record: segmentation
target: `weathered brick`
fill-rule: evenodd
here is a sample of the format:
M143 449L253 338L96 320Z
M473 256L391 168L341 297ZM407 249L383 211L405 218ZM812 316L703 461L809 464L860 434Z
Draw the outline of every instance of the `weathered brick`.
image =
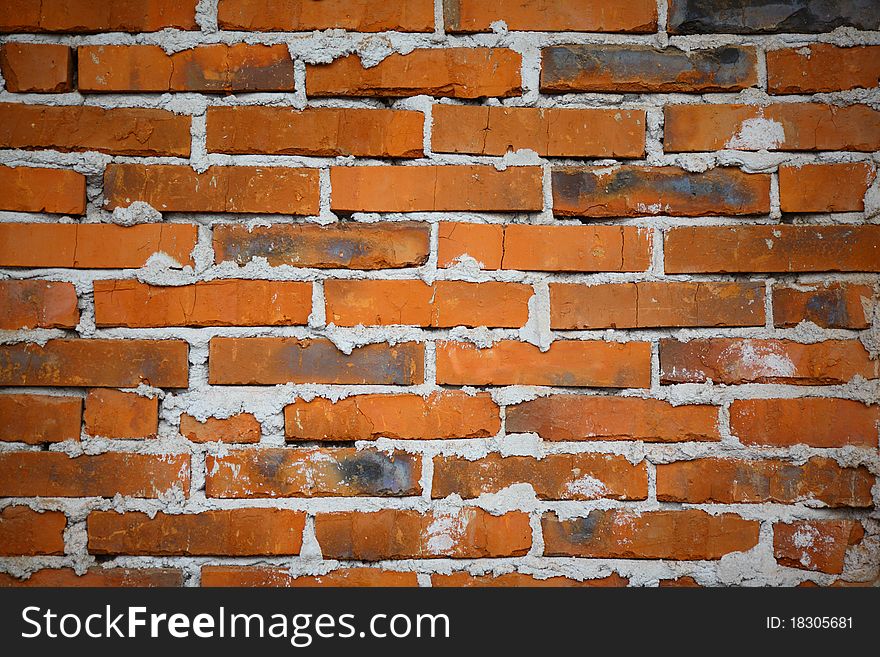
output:
M324 226L313 224L281 224L253 227L225 224L216 225L213 230L215 262L233 261L242 266L257 257L266 259L270 266L289 265L295 267L373 269L412 267L424 264L428 259L430 234L429 225L409 222L379 223L343 222Z
M672 34L700 34L711 33L754 34L783 32L810 33L829 32L841 26L850 26L865 30L876 30L880 25L880 6L861 0L835 0L832 4L822 0L789 0L783 3L772 0L714 0L710 3L703 0L669 0L668 31Z
M10 330L40 328L74 328L79 322L76 291L72 283L37 280L0 280L0 304L4 309L4 314L0 318L0 329Z
M542 49L540 89L546 93L596 92L713 92L742 90L757 85L757 54L754 48L730 46L706 50L683 50L673 47L659 49L648 46L579 44L555 46Z
M0 511L0 555L5 556L32 555L64 555L64 540L63 535L67 522L66 516L60 512L54 511L38 512L24 506L8 506Z
M859 543L864 535L864 528L860 522L853 520L807 520L790 523L774 523L774 555L778 563L789 567L835 574L840 574L843 570L845 555L849 546Z
M504 171L497 171L494 167L473 165L448 165L444 166L386 166L334 167L330 168L331 188L331 209L344 213L365 212L464 211L537 211L543 209L542 170L538 167L510 167Z
M869 285L824 282L820 283L799 284L795 288L777 284L772 288L772 297L774 325L778 327L794 327L802 321L809 321L824 328L841 328L864 329L870 327L870 320L874 304L874 289Z
M107 109L91 106L64 106L28 105L17 103L0 103L0 147L23 149L50 149L63 152L97 151L114 155L158 156L174 156L189 157L191 148L190 117L174 114L165 110L146 108L117 108Z
M770 174L747 174L733 168L715 168L702 173L691 173L676 167L649 167L625 166L614 169L590 167L568 167L555 169L552 174L554 216L608 217L628 217L648 215L694 216L741 215L767 214L770 210Z
M82 400L77 397L68 397L22 394L0 394L0 441L36 444L80 439Z
M535 432L544 440L554 441L607 440L638 440L650 442L719 441L718 418L718 407L707 405L689 405L673 406L665 401L637 398L570 395L553 395L507 407L506 424L508 432Z
M39 267L91 269L141 268L154 253L164 253L182 265L193 264L191 253L197 242L197 226L189 224L146 224L127 226L99 223L77 224L17 223L1 223L0 228L0 267Z
M211 339L209 347L209 383L217 385L270 385L288 383L314 383L408 385L422 383L424 378L424 348L422 344L409 342L391 346L385 343L368 345L356 348L347 356L331 342L323 338L303 339L277 337L257 338L227 338L217 337Z
M107 453L95 455L83 455L73 458L61 452L32 451L0 454L0 495L7 497L113 497L117 494L142 498L155 498L177 489L188 497L190 476L190 455L119 453Z
M433 0L408 0L404 2L388 2L384 0L323 0L319 3L308 0L220 0L218 10L218 22L221 29L255 31L306 31L332 29L343 29L355 32L377 32L388 31L413 32L431 32L434 28Z
M155 438L158 432L158 398L143 397L134 393L108 389L89 390L86 398L84 415L85 431L88 435L119 439L132 439Z
M168 165L110 164L104 172L104 208L126 207L135 201L145 201L160 211L189 212L275 213L307 215L317 214L319 207L318 170L314 169L233 166L210 167L203 173L196 173L190 166Z
M484 97L505 97L521 95L521 56L514 51L502 48L463 48L417 49L405 55L392 53L375 66L366 69L357 55L342 56L331 63L306 66L306 92L309 97L334 96L398 97L422 95L472 99Z
M195 19L195 9L198 0L114 0L110 2L103 0L8 0L0 19L0 32L62 32L85 33L108 32L153 32L168 28L187 30L200 29Z
M661 587L696 588L702 587L692 576L682 576L674 579L663 579L659 580L658 586Z
M864 198L868 188L876 177L876 169L872 164L863 163L807 164L800 166L779 166L779 179L780 204L782 212L843 212L864 210Z
M880 363L873 361L862 343L857 340L831 340L810 344L804 344L786 340L722 338L711 338L682 342L672 339L660 340L660 383L701 383L710 379L715 383L727 384L758 383L782 383L794 385L829 385L846 383L856 376L872 379L880 378Z
M44 212L48 213L80 215L85 213L86 201L86 180L84 175L69 170L27 167L12 167L0 166L0 210L23 212ZM0 253L4 250L3 232L10 229L0 226Z
M615 573L603 578L583 580L583 581L561 576L542 578L517 572L495 575L489 574L476 576L466 572L455 572L447 575L435 573L431 575L432 587L452 587L456 588L471 587L528 587L532 588L557 587L627 587L629 580Z
M657 5L651 0L548 0L496 0L489 2L482 0L443 0L445 30L450 33L492 32L492 23L503 21L509 30L521 31L566 31L651 33L657 29Z
M261 435L261 426L258 420L250 413L242 413L226 418L208 418L203 422L187 414L180 414L180 433L190 441L198 443L217 442L240 443L258 443Z
M207 113L207 151L236 154L282 154L320 156L349 156L407 158L422 156L424 115L417 111L320 107L301 110L283 107L239 106L235 107L209 107Z
M7 574L0 574L0 587L79 587L102 588L135 587L181 587L183 583L183 574L180 570L169 568L147 568L91 567L83 574L78 576L72 568L42 569L33 573L26 579L19 579Z
M114 45L80 46L78 50L78 86L82 92L152 92L189 91L207 93L233 93L267 91L294 91L294 65L286 44L266 45L238 43L233 45L219 44L203 45L169 55L158 45Z
M771 50L766 53L768 92L775 94L796 94L829 92L859 88L872 88L880 85L880 46L840 47L829 44L816 43L800 48Z
M530 149L546 157L602 157L639 158L645 154L645 110L528 108L524 107L499 107L437 104L432 109L432 148L434 152L486 155L503 155L509 151Z
M501 269L548 271L572 271L587 272L616 271L625 272L646 270L650 266L652 232L648 229L626 226L546 226L510 224L504 230Z
M184 286L162 287L147 285L131 280L107 280L94 282L95 321L97 326L153 327L178 326L277 326L306 324L311 310L312 285L306 282L293 282L225 279L201 282Z
M639 515L625 510L603 510L595 509L585 517L560 520L555 512L545 513L542 520L545 549L544 554L548 556L563 556L639 559L714 560L733 552L744 552L758 544L759 522L742 518L733 514L710 515L703 511L694 509L644 512Z
M521 328L528 320L528 303L534 292L532 286L516 283L494 282L471 283L460 281L438 281L429 285L420 280L326 280L324 284L327 321L339 326L374 325L412 325L429 327L480 326Z
M851 446L874 448L878 447L878 424L880 420L880 407L864 405L860 402L846 399L805 398L801 399L759 399L735 400L730 407L730 419L731 433L739 438L742 443L749 445L767 445L784 447L803 444L821 448Z
M448 267L454 265L462 256L466 255L473 259L484 269L496 270L501 268L501 264L504 253L504 242L506 226L497 224L485 224L450 222L440 222L438 236L438 267Z
M770 502L790 504L806 501L818 501L830 507L869 507L873 506L871 490L876 478L864 467L843 468L832 459L813 457L801 465L778 460L752 461L733 459L708 458L656 465L657 497L659 501L693 503L759 503Z
M765 150L787 150L802 151L825 150L874 151L880 149L880 112L861 104L840 107L815 103L786 103L766 106L746 105L665 105L664 146L665 152L692 152L728 149L752 151Z
M672 327L757 326L764 326L764 283L712 282L640 282L591 285L551 283L549 287L551 329L565 329Z
M206 587L323 587L418 587L418 578L416 572L404 572L385 570L374 568L341 568L322 575L291 575L289 568L284 567L236 566L201 566L201 586Z
M179 340L52 339L42 346L35 343L19 343L0 346L0 385L11 386L133 387L143 384L158 387L185 388L188 381L188 344Z
M547 352L541 352L537 347L527 343L506 340L497 342L492 347L481 349L470 343L441 341L437 343L437 382L448 385L537 385L579 387L646 388L650 386L650 344L646 342L613 343L598 341L554 341Z
M95 555L210 555L231 556L296 555L300 551L305 520L305 513L283 509L265 508L244 508L238 509L204 511L194 514L169 515L159 511L153 518L142 512L117 513L110 511L95 511L89 514L87 524L89 553Z
M73 60L71 47L59 44L13 43L0 45L0 70L5 81L6 91L21 93L57 93L68 92L73 89Z
M527 553L531 544L531 532L528 515L521 512L510 512L497 517L477 508L465 508L447 512L437 512L422 514L417 511L389 509L373 512L347 512L318 514L315 519L315 533L325 558L370 561L400 558L476 558L521 556Z
M785 272L861 271L874 272L880 271L880 226L862 225L811 226L807 225L777 225L773 226L693 226L672 228L665 234L664 265L666 273Z
M503 489L516 484L530 484L540 500L593 500L607 498L621 500L642 500L647 498L648 484L646 464L632 465L624 456L592 454L549 454L540 459L523 456L502 457L495 453L474 461L459 457L438 457L434 463L432 498L442 498L456 494L466 499L476 498L485 493L498 493Z
M297 400L285 407L285 433L288 440L321 440L338 441L371 440L379 438L404 439L440 439L485 438L495 436L500 429L499 410L488 394L478 394L471 396L459 391L448 390L425 397L418 395L357 395L334 402L319 397L311 401Z
M205 493L208 498L293 497L363 496L370 497L399 497L420 495L421 457L398 451L391 453L351 448L315 449L303 450L282 447L231 451L222 456L207 455Z

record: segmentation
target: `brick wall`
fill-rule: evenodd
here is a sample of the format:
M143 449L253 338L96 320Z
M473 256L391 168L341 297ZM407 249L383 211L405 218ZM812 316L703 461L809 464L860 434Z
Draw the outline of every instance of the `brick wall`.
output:
M877 581L880 555L878 424L880 217L880 4L852 0L446 0L11 0L0 16L0 331L0 584L175 585L863 585Z

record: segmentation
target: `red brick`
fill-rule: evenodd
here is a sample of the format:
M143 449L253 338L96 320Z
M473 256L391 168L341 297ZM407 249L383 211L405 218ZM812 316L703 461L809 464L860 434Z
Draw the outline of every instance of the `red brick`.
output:
M530 149L546 157L643 157L645 152L645 112L640 110L533 108L437 104L432 107L432 151L443 153L461 153L483 155L503 155L509 151Z
M550 300L551 329L565 329L676 327L764 326L764 283L710 282L640 282L592 285L550 283Z
M593 454L549 454L540 459L522 456L501 457L495 453L477 460L470 460L460 457L438 457L434 463L432 498L442 498L455 494L467 499L476 498L485 493L497 493L511 485L530 484L540 500L594 500L599 499L642 500L647 498L648 484L646 464L632 465L624 456Z
M789 567L835 574L840 574L843 569L846 552L849 546L860 542L864 535L864 530L860 522L853 520L813 520L790 523L774 523L774 555L778 563Z
M377 568L341 568L322 575L291 575L289 569L284 567L236 566L201 566L201 587L282 587L414 587L418 586L418 578L416 573L381 570Z
M305 520L305 513L283 509L263 508L244 508L238 509L204 511L196 514L171 515L160 512L152 518L141 512L118 513L110 511L95 511L89 514L87 524L89 553L95 555L142 555L195 556L208 555L231 556L296 555L300 551Z
M429 225L407 222L371 223L341 222L329 225L303 224L276 224L268 227L221 224L213 228L215 259L217 263L229 260L243 266L255 258L265 258L270 266L288 265L296 267L368 269L400 268L417 266L426 263L429 252Z
M203 422L187 414L180 414L180 433L189 440L196 443L218 442L235 443L258 443L261 435L261 426L259 422L252 414L242 413L226 418L208 418Z
M68 92L73 89L73 58L71 48L61 44L7 43L0 46L0 70L5 81L6 91L21 93L57 93Z
M285 407L285 432L288 440L325 440L336 441L373 440L379 438L404 439L440 439L485 438L495 436L500 430L499 410L488 394L469 395L459 391L450 390L432 394L426 398L419 395L357 395L334 402L319 397L311 401L297 400Z
M228 338L216 337L211 339L209 349L209 383L216 385L272 385L286 383L311 383L409 385L424 382L424 346L417 343L404 343L393 346L386 344L372 344L355 348L349 356L338 350L332 342L323 338L303 339L277 337L257 338Z
M78 440L80 436L82 401L79 397L62 397L43 395L17 394L0 395L0 441L15 442L22 442L36 445L42 443L59 442L67 440Z
M236 450L221 456L207 455L205 493L208 498L297 497L400 497L420 495L421 457L398 451L391 453L353 448L305 449L275 448Z
M63 513L54 511L38 512L23 506L8 506L0 511L0 555L5 556L32 555L63 555L65 550L63 534L68 521Z
M411 325L431 327L478 326L518 328L528 321L528 303L534 292L532 287L524 284L497 282L470 283L459 281L438 281L430 285L418 280L327 280L324 284L327 322L340 326L373 325Z
M454 33L492 32L492 23L503 20L508 29L514 31L562 31L651 33L657 30L657 5L651 0L548 0L496 0L489 2L482 0L443 0L446 32Z
M880 81L880 46L840 47L829 44L815 43L803 47L773 50L766 52L768 91L773 94L804 94L876 87Z
M126 207L135 201L145 201L160 211L189 212L275 213L309 215L317 214L319 207L318 170L280 167L246 167L242 166L210 167L203 173L196 173L190 166L168 165L110 164L105 171L104 180L104 208Z
M713 338L681 342L671 339L660 340L660 383L701 383L710 379L715 383L735 385L746 383L779 383L795 385L823 385L844 384L856 376L873 379L880 377L880 363L872 361L865 347L857 340L831 340L810 344L803 344L786 340L769 340L726 338Z
M315 533L325 558L334 559L372 561L405 558L476 558L522 556L528 552L531 544L531 532L528 515L521 512L511 512L496 517L480 509L468 508L445 513L439 512L422 514L417 511L389 509L373 512L347 512L318 514L315 519Z
M254 153L279 155L346 156L405 158L421 157L423 153L423 133L424 115L417 111L341 108L308 108L302 111L285 107L240 106L236 107L209 107L207 113L207 151L236 154Z
M168 28L191 30L199 29L195 19L196 0L114 0L110 2L103 0L9 0L0 19L0 32L62 32L85 33L110 32L153 32Z
M113 497L117 494L141 498L154 498L178 489L188 497L190 477L190 455L119 453L113 452L95 455L83 455L73 458L61 452L32 451L0 454L0 495L7 497Z
M218 22L221 29L233 30L293 32L332 29L343 29L355 32L378 32L389 31L412 32L431 32L434 28L434 17L433 0L408 0L404 2L388 2L384 0L323 0L319 3L308 0L220 0L218 12Z
M779 166L779 186L781 210L785 212L843 212L864 210L864 195L876 176L875 167L867 162L855 163L827 164L808 164L800 166Z
M454 265L463 255L467 255L476 260L483 269L500 270L503 254L506 226L497 224L483 224L448 222L441 222L439 226L438 249L438 267L448 267Z
M532 344L506 340L497 342L491 348L479 349L474 344L441 341L437 343L437 382L448 385L537 385L579 387L646 388L650 386L650 344L645 342L613 343L598 341L555 341L547 352L542 352Z
M334 96L398 97L422 95L472 99L484 97L505 97L521 95L521 55L511 50L503 49L460 47L462 48L417 49L405 55L393 53L371 68L365 68L356 54L335 59L331 64L306 65L306 92L309 97Z
M141 268L154 253L162 252L182 265L193 264L191 253L197 242L197 226L189 224L142 224L128 227L101 223L78 224L18 223L1 223L0 228L0 266L13 267L39 267L91 269Z
M96 151L116 155L189 157L191 148L190 117L178 115L164 110L145 108L117 108L107 109L91 106L66 106L28 105L17 103L0 103L0 147L35 150L48 149L64 152Z
M188 381L188 344L178 340L52 339L43 346L35 343L19 343L0 346L0 386L134 387L141 384L171 388L186 388Z
M0 587L82 587L99 588L138 587L181 587L183 583L183 574L180 570L168 568L145 568L91 567L82 575L77 575L73 569L66 568L56 569L42 569L33 573L26 579L18 579L11 575L0 574Z
M612 217L629 217L649 215L688 216L712 216L765 214L770 212L770 174L746 174L737 169L717 168L701 173L691 173L676 167L654 167L625 166L614 169L589 167L568 167L555 169L552 174L554 209L555 216Z
M763 107L752 105L666 105L665 110L664 147L666 152L712 151L724 149L747 150L831 150L874 151L880 149L880 113L865 105L840 107L815 103L786 103Z
M758 544L759 521L745 520L734 514L710 515L703 511L695 509L645 512L638 514L623 510L603 510L595 509L586 517L560 520L555 512L545 513L542 520L545 547L544 554L548 556L566 556L606 558L699 560L715 560L733 552L744 552Z
M95 321L97 326L153 327L178 326L281 326L306 324L311 310L312 285L306 282L291 282L225 279L201 282L184 286L160 287L143 284L132 280L107 280L94 282Z
M865 405L857 401L842 399L807 398L803 399L761 399L735 400L730 407L730 418L731 432L747 445L767 445L784 447L803 444L821 448L851 446L874 448L878 446L878 424L880 420L880 407Z
M119 439L155 438L158 431L158 414L159 402L158 398L143 397L133 393L109 389L97 389L89 391L86 398L84 416L85 430L88 435Z
M813 226L807 225L777 225L773 226L693 226L672 228L666 233L664 252L666 273L784 272L861 271L880 272L880 226L862 225Z
M872 286L855 284L826 282L820 283L799 284L796 288L782 285L774 285L772 293L774 325L778 327L794 327L802 321L809 321L824 328L840 328L863 329L870 327L870 319L875 296Z
M219 44L203 45L169 55L158 45L122 45L80 46L78 50L78 84L81 92L152 92L189 91L207 93L228 93L282 91L294 91L294 65L286 44L268 45L238 43L233 45Z
M801 465L778 460L752 461L733 459L708 458L656 465L657 497L659 501L693 503L767 503L793 504L805 501L819 501L830 507L869 507L873 506L871 490L876 478L864 467L842 468L832 459L813 457Z
M330 168L331 188L331 208L342 213L369 212L461 211L537 211L543 209L542 170L538 167L510 167L502 172L490 166L464 165L447 165L443 166L385 166L335 167Z
M9 330L41 328L74 328L79 322L76 291L72 283L37 280L0 280L0 306L4 307L5 313L0 319L0 329Z
M496 576L489 574L477 576L464 572L455 572L447 575L437 574L431 574L432 587L518 587L541 588L574 587L627 587L629 580L614 573L604 578L585 580L581 581L561 576L541 578L517 572L508 573Z
M661 587L697 588L702 587L692 576L683 576L672 579L660 579L658 586Z
M553 441L604 440L639 440L649 442L720 441L718 426L718 407L705 405L691 405L673 406L668 402L650 399L619 397L604 397L573 395L555 395L537 399L508 407L506 425L508 432L535 432L543 439Z
M13 167L0 166L0 210L20 212L43 212L57 214L81 215L85 213L86 201L86 177L73 171L58 169L25 167L21 166ZM0 253L4 250L3 232L0 232ZM4 225L0 230L8 230Z

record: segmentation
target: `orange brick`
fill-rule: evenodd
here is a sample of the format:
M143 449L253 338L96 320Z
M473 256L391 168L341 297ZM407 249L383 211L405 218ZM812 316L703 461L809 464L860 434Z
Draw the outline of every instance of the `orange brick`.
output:
M209 107L207 113L207 151L236 154L279 154L322 156L350 156L406 158L423 156L424 115L417 111L341 108L308 108L302 111L284 107L241 106L237 107Z
M330 168L331 188L331 208L342 213L369 212L461 211L537 211L543 209L542 170L538 167L511 167L504 171L498 171L492 166L448 165L444 166L388 166L334 167Z
M67 522L65 514L54 511L38 512L24 506L8 506L0 511L0 555L5 556L32 555L63 555L65 547L63 535Z
M82 575L77 575L73 569L42 569L33 573L26 579L18 579L11 575L0 574L0 587L87 587L94 588L143 587L181 587L183 583L183 574L180 570L168 568L112 568L94 567L89 569Z
M43 168L0 166L0 209L18 212L44 212L56 214L80 215L85 213L86 201L86 178L81 174L67 170ZM4 226L0 228L0 253L4 250L3 232L9 229Z
M308 575L292 576L288 568L270 567L224 566L201 566L201 587L280 587L284 588L295 587L418 587L417 573L382 570L375 568L341 568L322 575Z
M630 581L615 573L603 578L579 581L575 579L559 576L540 579L534 576L516 572L508 573L496 576L491 574L476 576L466 572L454 572L447 575L435 573L431 575L432 587L516 587L543 588L572 587L626 587Z
M62 32L85 33L110 32L153 32L168 28L187 30L199 30L195 17L195 10L198 0L114 0L110 2L99 0L9 0L0 19L0 32Z
M548 0L496 0L490 3L483 0L443 0L445 31L452 33L492 32L492 23L503 20L509 30L520 31L562 31L650 33L657 30L657 5L651 0Z
M870 319L874 302L874 289L869 285L825 282L821 284L817 283L805 284L794 287L775 285L772 291L774 325L778 327L793 327L805 320L825 328L841 328L864 329L870 327Z
M651 230L625 226L553 226L507 225L504 235L504 246L501 268L518 270L595 272L602 271L644 271L650 266L651 240Z
M544 440L554 441L607 440L639 440L649 442L720 441L718 426L718 407L706 405L689 405L673 406L668 402L650 399L619 397L604 397L573 395L556 395L537 399L508 407L506 425L508 432L535 432Z
M651 327L764 326L764 283L710 282L640 282L593 285L550 283L550 301L551 329L636 328Z
M430 285L418 280L327 280L324 284L327 322L340 326L373 325L412 325L428 327L478 326L499 327L521 327L528 321L528 303L534 291L530 285L499 282L470 283L459 281L438 281Z
M204 423L187 414L181 414L180 419L180 433L190 441L198 443L216 442L239 443L258 443L261 435L261 426L259 422L252 414L242 413L226 418L208 418Z
M433 152L487 155L503 155L509 151L530 149L546 157L642 157L645 152L645 112L641 110L593 109L570 109L447 105L437 104L432 109L433 126L432 147Z
M85 429L87 435L121 439L155 438L158 431L158 398L143 397L136 394L114 390L95 389L89 391L86 398L84 415Z
M775 94L796 94L829 92L859 88L874 88L880 83L880 46L840 47L829 44L816 43L800 48L772 50L766 52L768 92Z
M521 556L527 553L531 544L531 532L528 515L520 512L510 512L496 517L481 509L467 508L453 511L422 514L417 511L389 509L373 512L347 512L318 514L315 519L315 533L325 558L334 559L372 561L401 558L476 558Z
M650 344L645 342L613 343L597 341L555 341L547 352L542 352L532 344L506 340L497 342L490 348L480 349L471 343L437 342L437 383L449 385L536 385L580 387L647 388L650 384Z
M697 588L702 587L692 576L683 576L673 579L660 579L658 586L661 587Z
M846 383L856 376L873 379L880 377L880 363L872 361L865 347L857 340L831 340L810 344L803 344L786 340L771 340L724 338L713 338L681 342L671 339L660 340L660 383L689 383L704 382L710 379L715 383L729 384L756 383L782 383L794 385L829 385Z
M864 536L864 529L860 522L853 520L813 520L788 523L774 523L774 555L778 563L789 567L835 574L839 574L843 571L844 561L848 547L859 543Z
M784 447L803 444L821 448L851 446L878 448L878 424L880 420L880 408L845 399L806 398L802 399L761 399L735 400L730 407L731 433L738 437L742 443L749 445L767 445Z
M801 166L779 166L779 179L780 203L782 212L843 212L864 210L864 195L876 176L875 167L868 163L842 163L840 164L808 164Z
M0 280L0 304L6 312L0 319L0 329L10 330L38 328L74 328L79 322L76 291L71 283L36 280Z
M34 444L57 442L68 440L78 440L80 436L82 401L79 397L62 397L43 395L17 394L0 395L0 441Z
M57 93L68 92L73 89L73 60L71 48L61 44L7 43L0 46L0 67L6 86L6 91L22 93L30 92L41 93Z
M508 48L463 48L417 49L405 55L393 53L371 68L365 68L356 54L342 57L329 64L306 65L306 92L309 97L334 96L398 97L421 95L472 99L484 97L505 97L521 95L521 56Z
M286 45L254 45L241 43L232 45L220 44L203 45L169 55L158 45L122 45L80 46L78 50L78 84L81 92L152 92L189 91L207 93L226 93L294 90L294 65Z
M499 410L488 394L478 394L471 396L459 391L448 390L430 395L426 398L419 395L357 395L334 402L319 397L311 401L297 400L285 407L285 434L289 440L323 440L336 441L373 440L379 438L404 439L440 439L485 438L494 436L501 430Z
M168 287L151 286L130 280L94 281L95 322L97 326L153 327L176 326L278 326L306 324L311 310L312 287L310 283L229 279L200 282L192 285Z
M319 3L308 0L219 0L218 21L221 29L257 31L306 31L332 29L343 29L355 32L379 32L388 31L413 32L431 32L434 28L434 9L433 0L408 0L404 2L388 2L384 0L323 0Z
M316 215L319 208L318 170L280 167L210 167L203 173L197 173L188 166L168 165L110 164L104 174L104 206L108 209L126 207L135 201L145 201L160 211L193 212L272 213Z
M441 222L439 226L438 249L438 267L449 267L456 263L462 256L467 255L476 260L482 268L491 270L500 269L503 256L503 248L505 232L505 226L497 224L481 224L446 222Z

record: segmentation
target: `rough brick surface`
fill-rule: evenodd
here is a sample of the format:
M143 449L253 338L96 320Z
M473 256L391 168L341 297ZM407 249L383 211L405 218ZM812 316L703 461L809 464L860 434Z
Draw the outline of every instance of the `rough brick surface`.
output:
M242 443L254 443L259 442L261 433L261 425L252 414L244 413L225 418L208 418L204 421L200 421L196 418L187 414L182 414L180 418L180 433L189 440L196 443L219 442Z
M73 87L74 69L72 51L69 47L59 44L14 43L0 45L0 71L5 79L7 91L22 93L59 93L71 91Z
M780 564L790 567L835 574L842 573L847 548L861 541L864 535L863 527L860 522L849 520L817 520L788 523L774 523L774 556Z
M74 171L45 168L0 166L0 209L19 212L43 212L55 214L65 214L80 215L85 213L86 197L86 180L84 176ZM4 248L5 234L10 229L3 225L0 235L0 249Z
M153 32L168 28L187 30L197 29L195 14L197 0L115 0L111 3L100 0L11 0L0 20L0 32L62 32L85 33L110 32Z
M310 0L219 0L218 21L221 29L272 31L306 31L338 28L358 32L377 32L391 30L406 32L431 32L434 26L434 6L432 0L408 0L404 2L389 2L385 0L324 0L317 2Z
M64 513L55 511L37 512L25 506L8 506L0 512L0 556L35 555L59 555L64 553L64 541L63 534L68 521Z
M67 440L78 440L81 432L82 400L77 397L19 394L5 394L0 397L0 440L10 442L20 442L32 444L59 442Z
M876 177L875 166L865 163L853 164L821 164L798 166L781 166L779 170L780 205L782 212L804 213L813 212L842 212L859 211L864 209L864 196Z
M657 5L650 0L549 0L493 0L489 2L482 0L443 0L444 24L447 32L456 33L491 32L493 22L503 20L509 30L544 31L624 32L641 33L653 32L657 26Z
M774 324L778 327L794 327L804 320L826 328L841 328L864 329L869 327L874 304L873 297L873 288L869 285L838 283L826 283L817 285L799 286L774 285L772 292L772 297Z
M97 389L89 391L85 401L84 422L85 431L88 435L119 439L132 439L155 438L158 431L158 399L140 396L134 393L111 390Z
M877 86L880 81L880 46L868 46L843 48L827 44L815 44L802 48L788 48L769 51L766 56L767 62L768 88L772 94L793 94L829 92L859 88L869 88Z
M72 284L62 282L19 280L0 281L0 303L5 309L5 313L0 319L0 329L9 330L35 328L74 328L79 322L76 290Z

